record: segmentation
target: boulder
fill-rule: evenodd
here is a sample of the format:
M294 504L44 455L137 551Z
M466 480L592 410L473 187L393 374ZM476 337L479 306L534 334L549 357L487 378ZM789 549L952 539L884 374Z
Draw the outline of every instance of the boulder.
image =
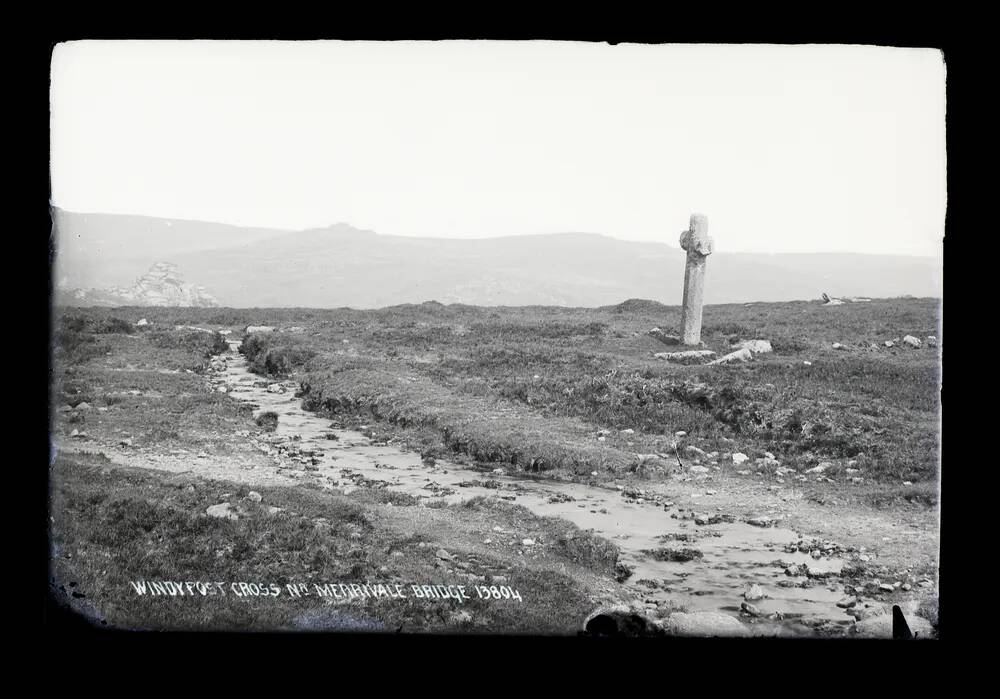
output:
M601 607L589 614L583 622L583 634L595 636L628 637L639 637L662 636L664 631L656 621L646 616L643 612L631 608L624 604L616 604Z
M911 335L907 335L903 337L902 342L907 345L914 348L920 348L922 344L921 340Z
M720 612L697 612L691 613L677 612L672 614L660 623L661 627L668 635L691 636L732 637L746 637L751 635L749 629L736 618Z
M737 452L732 454L732 460L734 464L738 465L748 460L749 457L743 453Z
M147 320L148 319L142 318L137 322L137 326L146 326L149 324Z

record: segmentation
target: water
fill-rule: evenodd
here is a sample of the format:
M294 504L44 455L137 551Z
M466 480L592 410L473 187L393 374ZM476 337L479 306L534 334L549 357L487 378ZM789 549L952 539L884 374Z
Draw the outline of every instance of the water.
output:
M854 620L834 604L845 596L840 584L814 580L810 587L780 587L778 583L803 582L805 578L788 577L778 560L786 564L808 563L838 570L843 560L829 557L817 562L804 552L786 553L785 545L799 541L799 534L787 529L757 527L741 522L699 526L690 520L671 518L672 510L651 502L629 502L617 488L571 483L525 480L440 461L433 466L424 465L419 455L390 446L380 446L358 431L330 428L330 421L303 410L291 387L284 393L268 392L264 379L249 372L245 358L238 353L239 340L231 340L224 358L227 366L214 380L225 384L235 399L255 404L255 415L269 410L279 414L278 427L269 439L275 444L294 444L313 477L348 494L359 480L383 481L392 490L415 496L457 502L479 495L508 498L539 515L561 517L610 540L621 548L621 561L635 570L625 584L645 602L681 604L688 611L720 611L738 617L745 587L753 582L762 586L768 598L751 602L763 613L748 626L755 633L765 635L813 634L816 624L826 625L826 633L850 627ZM704 557L686 562L657 561L642 552L663 547L699 549ZM500 481L500 488L458 485L464 481ZM653 589L639 581L656 581ZM663 540L671 535L689 540ZM766 618L779 612L783 618ZM333 432L338 440L326 439Z

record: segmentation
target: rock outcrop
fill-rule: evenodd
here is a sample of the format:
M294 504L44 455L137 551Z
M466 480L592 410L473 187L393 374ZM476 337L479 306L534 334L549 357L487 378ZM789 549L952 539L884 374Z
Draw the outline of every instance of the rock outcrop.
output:
M129 288L113 287L106 289L78 289L69 294L68 303L75 305L114 306L159 306L216 307L220 304L204 287L185 282L174 265L166 262L157 262Z

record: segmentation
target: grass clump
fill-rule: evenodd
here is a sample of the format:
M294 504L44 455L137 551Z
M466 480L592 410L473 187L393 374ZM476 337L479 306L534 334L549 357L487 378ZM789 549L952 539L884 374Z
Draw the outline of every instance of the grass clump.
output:
M266 431L272 432L276 430L277 428L279 417L277 413L273 411L265 411L256 417L255 423Z

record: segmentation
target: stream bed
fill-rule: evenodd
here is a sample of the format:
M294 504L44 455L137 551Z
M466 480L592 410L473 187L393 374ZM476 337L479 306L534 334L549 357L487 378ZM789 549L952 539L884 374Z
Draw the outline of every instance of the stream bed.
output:
M457 502L479 495L506 498L542 516L557 516L614 542L621 550L620 561L634 570L624 584L651 610L659 604L681 605L688 611L715 611L739 618L754 635L836 635L847 632L855 620L835 604L846 596L842 584L835 576L845 561L833 555L796 550L802 536L788 528L756 526L714 513L711 524L697 524L669 503L657 502L623 491L621 486L528 480L500 472L488 472L441 460L427 466L418 454L389 445L379 445L359 431L331 427L329 419L303 410L290 382L271 382L250 372L244 357L238 352L239 340L229 340L229 351L219 357L224 362L210 380L238 400L253 404L256 415L269 410L279 415L276 431L268 437L276 444L295 444L294 452L311 477L349 494L360 482L383 481L389 489L418 497ZM649 552L664 549L692 549L702 555L685 561L660 560ZM751 585L759 585L767 597L751 600L756 615L740 614L745 591ZM803 571L807 565L813 575L790 575L788 569ZM829 571L831 578L822 579L823 571Z

